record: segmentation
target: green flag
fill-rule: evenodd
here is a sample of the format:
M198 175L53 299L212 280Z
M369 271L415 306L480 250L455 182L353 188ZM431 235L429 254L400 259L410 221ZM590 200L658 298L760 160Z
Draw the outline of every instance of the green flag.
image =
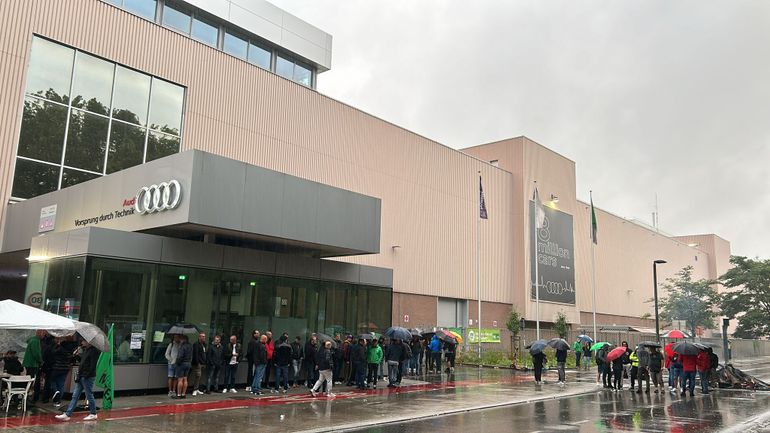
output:
M593 243L597 245L597 221L594 207L592 199L592 193L591 195L590 203L591 205L591 238Z
M113 331L114 325L111 325L108 335L109 346L110 348L108 352L102 352L99 357L97 364L95 385L96 385L104 389L103 400L102 405L103 409L111 409L113 404L114 396L114 381L113 358Z

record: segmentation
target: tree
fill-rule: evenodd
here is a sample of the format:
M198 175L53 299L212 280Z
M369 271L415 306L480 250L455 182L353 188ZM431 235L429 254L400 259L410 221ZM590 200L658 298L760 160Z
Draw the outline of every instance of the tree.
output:
M516 310L514 306L509 314L506 324L506 328L511 332L511 355L514 361L513 364L515 367L518 354L518 348L515 343L518 337L519 332L521 331L520 324L521 317L517 310Z
M554 330L556 331L560 338L566 338L568 331L568 324L566 315L561 311L557 313L556 319L554 323Z
M770 286L770 260L749 259L741 256L732 256L729 261L734 266L718 279L726 288L735 288L735 290L724 293L720 296L720 306L724 315L733 318L738 318L738 326L733 335L738 338L751 338L770 337Z
M660 316L665 320L682 320L686 322L686 326L695 336L697 327L714 328L716 324L714 320L717 315L715 308L719 300L719 296L715 287L716 281L702 279L697 281L692 280L693 266L687 266L678 272L675 277L667 279L663 287L667 292L667 296L659 300Z

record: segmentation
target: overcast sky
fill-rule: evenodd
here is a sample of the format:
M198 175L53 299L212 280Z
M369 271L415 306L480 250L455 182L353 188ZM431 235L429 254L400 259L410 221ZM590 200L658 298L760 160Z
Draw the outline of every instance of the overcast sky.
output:
M657 192L661 230L675 235L715 233L731 242L733 254L770 258L770 1L573 1L511 1L399 0L379 1L271 0L275 4L334 36L332 70L319 76L318 91L451 147L461 148L523 134L577 162L577 197L585 201L593 188L595 205L618 215L650 222Z

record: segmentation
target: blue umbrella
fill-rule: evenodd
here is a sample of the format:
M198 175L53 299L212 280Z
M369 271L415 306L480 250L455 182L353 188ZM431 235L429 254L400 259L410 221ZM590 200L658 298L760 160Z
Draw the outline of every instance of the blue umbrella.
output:
M577 338L579 340L582 342L585 342L590 344L594 342L594 340L590 337L587 335L578 335Z
M536 355L534 354L540 353L546 348L548 344L547 340L540 339L533 342L526 346L525 348L528 349L531 355Z
M394 326L385 330L383 334L387 337L392 339L407 340L412 340L412 333L407 329L402 327Z

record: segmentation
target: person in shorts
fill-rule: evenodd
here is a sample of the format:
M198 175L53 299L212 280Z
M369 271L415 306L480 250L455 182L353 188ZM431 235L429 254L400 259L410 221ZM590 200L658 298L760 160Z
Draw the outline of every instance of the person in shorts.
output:
M181 340L179 335L173 335L172 340L167 347L165 354L167 361L168 392L168 397L174 397L176 394L177 385L175 369L176 371L176 358L177 358Z
M185 399L188 385L188 376L191 370L192 354L192 347L188 340L187 336L184 335L179 337L181 341L175 365L175 377L177 384L176 394L175 398Z

